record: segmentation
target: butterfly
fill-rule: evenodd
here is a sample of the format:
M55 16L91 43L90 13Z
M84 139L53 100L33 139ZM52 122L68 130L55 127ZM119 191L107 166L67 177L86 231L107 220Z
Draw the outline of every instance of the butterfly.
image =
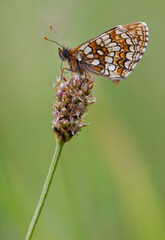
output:
M135 67L138 62L142 57L146 49L149 37L149 31L146 23L142 22L137 22L129 24L117 26L103 33L92 39L87 41L79 46L75 48L65 48L63 43L59 36L53 29L51 25L49 25L50 29L55 32L59 39L62 45L44 36L45 39L56 43L61 47L58 50L59 56L63 61L67 61L69 65L69 70L77 73L81 75L85 72L92 73L108 79L117 84L123 79L127 77Z

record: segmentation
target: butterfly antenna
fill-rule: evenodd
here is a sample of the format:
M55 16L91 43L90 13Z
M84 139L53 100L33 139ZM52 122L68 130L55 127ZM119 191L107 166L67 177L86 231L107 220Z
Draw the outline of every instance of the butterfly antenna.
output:
M64 48L65 48L63 43L60 37L57 33L57 31L56 33L52 26L53 25L49 24L49 28L54 32L59 39L63 47Z
M57 44L58 45L62 48L63 48L63 46L57 42L53 40L49 39L45 36L44 35L44 39Z

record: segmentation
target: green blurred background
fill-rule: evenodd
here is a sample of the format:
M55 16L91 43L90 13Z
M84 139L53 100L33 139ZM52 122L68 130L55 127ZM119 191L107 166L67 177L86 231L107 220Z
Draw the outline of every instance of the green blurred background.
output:
M5 240L24 239L35 208L38 201L53 154L55 146L55 142L51 126L54 97L53 83L60 74L60 60L57 53L57 46L44 40L43 35L58 40L48 27L50 22L68 47L75 47L87 40L117 25L140 21L147 22L149 29L149 43L143 58L129 77L116 86L109 81L100 77L96 77L94 89L98 102L90 107L88 115L84 120L91 123L89 127L83 129L80 135L75 137L68 143L64 147L58 167L47 200L32 239L84 240L88 239L93 240L107 239L118 240L165 240L165 234L165 108L164 46L165 38L165 0L115 1L106 0L98 1L94 0L88 1L39 0L33 1L10 0L1 2L0 15L1 46L0 83L0 239Z

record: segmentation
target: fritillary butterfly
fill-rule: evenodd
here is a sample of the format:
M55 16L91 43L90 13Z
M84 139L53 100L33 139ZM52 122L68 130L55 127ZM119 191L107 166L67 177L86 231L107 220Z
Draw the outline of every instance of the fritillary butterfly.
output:
M85 71L90 72L108 79L112 81L116 84L121 80L127 77L135 67L137 63L142 57L144 53L147 46L148 40L148 28L146 23L142 22L138 22L129 24L117 26L82 44L76 48L72 49L65 48L63 44L58 50L60 58L63 60L67 60L70 67L69 70L81 74ZM50 26L51 30L53 28ZM45 39L50 40L45 37Z

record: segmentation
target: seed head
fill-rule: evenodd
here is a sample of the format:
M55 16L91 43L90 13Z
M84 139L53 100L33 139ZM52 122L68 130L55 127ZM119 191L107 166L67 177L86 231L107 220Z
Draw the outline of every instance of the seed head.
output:
M53 86L57 93L55 97L56 102L53 105L53 117L54 119L52 125L54 132L57 137L58 141L63 141L65 142L70 140L74 135L78 135L82 127L89 125L83 123L83 117L87 112L88 106L95 102L96 102L92 89L94 80L88 75L82 78L82 77L78 75L73 75L68 82L65 78L65 82L63 83L59 81L60 84Z

